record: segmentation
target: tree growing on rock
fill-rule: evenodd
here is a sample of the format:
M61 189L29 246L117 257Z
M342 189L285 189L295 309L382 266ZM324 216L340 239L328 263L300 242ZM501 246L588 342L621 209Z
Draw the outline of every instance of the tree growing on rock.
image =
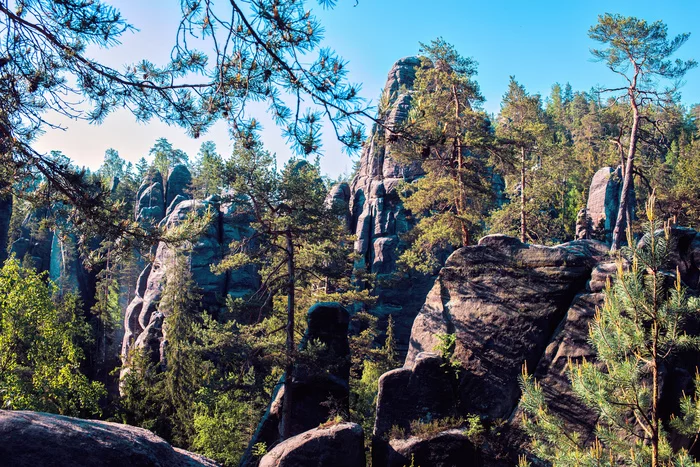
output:
M410 266L430 270L436 263L435 250L469 245L475 233L479 230L484 213L491 200L491 172L488 166L488 149L492 139L490 122L480 107L484 99L475 80L477 63L472 59L461 55L454 47L440 38L428 44L421 44L421 67L417 70L411 97L411 108L401 131L399 158L409 162L420 161L426 175L405 188L402 196L405 207L420 218L416 229L417 235L410 249L403 254L402 261Z
M238 140L232 158L227 162L226 184L231 186L242 209L252 214L254 235L231 245L231 253L213 269L220 272L229 269L236 269L252 263L257 265L262 280L261 293L265 301L273 303L273 311L282 315L272 318L282 325L264 332L269 337L284 330L285 338L282 362L285 386L281 424L283 438L289 437L291 426L290 420L293 402L288 385L291 380L297 355L298 336L303 335L303 321L297 317L316 301L339 301L345 303L368 299L367 291L357 293L349 283L351 263L348 256L350 242L345 238L343 217L325 204L327 189L317 166L304 160L291 159L281 171L277 170L274 156L263 149L261 143L254 140L242 141Z
M685 450L673 450L659 408L664 363L675 352L683 348L699 346L698 338L686 335L683 326L688 318L700 312L700 301L687 296L678 271L672 279L665 270L670 250L670 226L661 226L654 213L654 195L647 202L647 221L640 245L625 248L621 251L628 261L628 269L619 259L616 280L606 288L604 305L598 310L590 327L590 340L597 356L597 361L569 362L568 373L574 393L600 416L593 446L584 446L579 434L568 431L562 420L550 412L542 389L525 368L521 381L522 395L521 402L526 414L523 420L524 429L532 438L532 452L540 459L561 466L588 465L633 465L637 466L696 465ZM684 416L675 420L676 427L698 434L695 405L687 401L683 406ZM632 245L631 230L628 226L628 242Z
M620 247L625 229L625 225L629 224L631 195L633 188L633 177L641 123L647 121L653 122L649 110L653 105L663 107L673 104L676 92L685 73L698 64L693 60L674 60L670 59L689 38L688 32L669 39L666 25L661 20L650 24L638 18L609 14L605 14L598 17L598 23L590 28L588 36L606 47L590 50L594 58L606 64L609 69L624 79L623 86L605 89L600 92L610 92L619 94L628 101L631 120L626 158L623 169L623 185L620 197L619 209L613 233L611 249L615 250ZM670 83L669 87L660 89L660 81Z
M523 87L511 76L508 89L503 99L499 116L497 130L497 135L503 144L514 152L519 160L520 188L520 241L527 242L526 202L528 196L527 163L535 149L543 150L543 137L547 129L539 95L529 95Z

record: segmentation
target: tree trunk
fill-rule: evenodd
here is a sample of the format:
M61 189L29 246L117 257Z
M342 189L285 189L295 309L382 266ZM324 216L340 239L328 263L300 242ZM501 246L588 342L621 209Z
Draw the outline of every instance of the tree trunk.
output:
M525 204L526 178L525 175L525 148L521 146L521 217L521 232L520 239L524 244L526 241L526 227Z
M460 127L459 123L461 111L461 105L457 91L456 86L452 84L452 91L455 108L455 129L456 133L455 142L455 154L457 161L457 170L456 179L458 187L457 203L455 207L460 218L462 243L462 246L468 246L470 243L470 238L468 228L463 218L466 208L466 196L464 188L464 184L462 179L463 165L463 155L462 142L460 136Z
M624 233L626 221L629 216L629 207L632 188L633 190L633 169L638 134L638 128L640 117L638 107L634 93L634 89L629 91L630 101L633 111L633 119L630 137L627 159L624 169L623 184L617 216L612 238L611 251L619 250Z
M295 344L294 340L295 280L295 272L294 257L293 240L291 232L287 230L286 237L287 271L288 277L288 285L287 296L288 300L287 309L286 338L285 354L286 362L285 368L284 389L283 406L281 423L282 427L281 439L288 439L291 435L291 423L293 402L291 389L294 365Z

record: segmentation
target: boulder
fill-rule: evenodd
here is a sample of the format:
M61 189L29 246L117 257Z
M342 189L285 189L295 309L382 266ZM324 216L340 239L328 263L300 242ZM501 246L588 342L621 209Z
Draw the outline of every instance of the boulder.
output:
M299 467L303 466L324 467L365 467L364 436L362 428L358 424L345 422L312 429L290 438L279 444L262 458L259 467Z
M389 444L390 448L387 460L386 467L404 467L409 465L418 466L443 467L465 466L472 467L480 467L484 465L478 449L469 439L462 430L453 429L426 436L416 436L405 439L392 439Z
M199 455L175 448L156 435L145 429L108 422L81 419L37 412L0 410L0 464L15 467L56 466L90 467L94 466L115 467L127 466L134 467L212 467L219 465L214 462Z

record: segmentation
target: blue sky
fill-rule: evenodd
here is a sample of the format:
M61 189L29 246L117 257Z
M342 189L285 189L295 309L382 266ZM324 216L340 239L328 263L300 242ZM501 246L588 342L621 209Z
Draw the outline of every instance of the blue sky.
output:
M418 53L419 42L427 42L440 36L454 45L463 55L472 57L479 63L477 79L486 99L485 110L497 113L510 76L514 76L529 91L547 96L553 83L571 83L574 90L588 90L597 84L612 85L620 83L603 64L590 61L589 49L596 45L587 36L587 31L597 20L597 16L607 12L639 17L649 21L662 20L668 25L670 35L690 31L691 38L680 50L678 57L700 59L700 1L536 1L402 0L340 0L335 9L325 10L314 4L314 9L325 29L325 45L333 48L349 62L351 81L362 83L362 95L376 102L390 68L397 59ZM229 154L230 146L226 125L220 123L198 140L189 139L182 129L157 122L139 125L127 111L117 111L99 126L61 120L67 131L49 131L37 141L36 148L41 151L61 150L79 165L97 169L101 163L106 148L115 148L126 160L135 161L146 154L157 138L165 137L194 158L202 141L212 139L223 155ZM113 49L92 51L92 55L116 67L145 57L159 64L168 58L177 26L179 3L174 0L120 0L112 2L139 31L124 37L121 45ZM349 171L353 163L329 135L324 141L325 153L322 159L322 170L333 176ZM283 162L291 154L277 128L262 115L265 143ZM684 105L700 103L700 69L694 69L686 77L686 85L681 89Z

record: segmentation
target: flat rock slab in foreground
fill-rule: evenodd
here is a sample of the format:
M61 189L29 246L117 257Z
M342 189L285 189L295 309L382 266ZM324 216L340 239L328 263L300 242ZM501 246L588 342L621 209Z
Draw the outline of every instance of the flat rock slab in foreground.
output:
M78 467L96 466L107 467L217 467L216 463L199 455L175 448L159 437L145 429L108 422L81 419L50 414L26 411L0 411L0 466L25 467L65 466Z
M259 465L261 467L365 467L364 436L362 428L354 423L340 423L326 428L315 428L288 439L278 445L263 457Z

